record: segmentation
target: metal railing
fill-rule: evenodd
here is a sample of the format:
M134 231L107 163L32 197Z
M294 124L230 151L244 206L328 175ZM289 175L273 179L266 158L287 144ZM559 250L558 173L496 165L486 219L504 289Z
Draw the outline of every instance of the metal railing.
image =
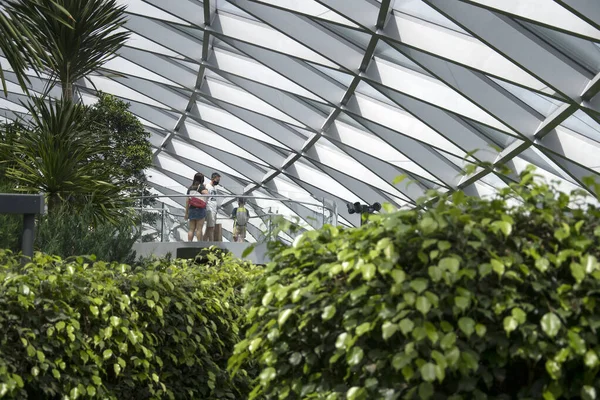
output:
M217 223L221 225L222 237L224 241L232 241L233 219L231 215L233 209L237 204L237 198L245 198L246 206L251 216L246 229L248 242L264 242L277 239L287 241L292 241L298 232L282 232L276 229L278 221L285 219L295 224L299 233L307 230L318 229L327 224L337 225L337 203L326 199L318 200L301 200L261 196L226 194L210 195L210 197L223 200L218 204ZM188 221L184 219L186 198L193 196L182 194L160 195L141 196L135 199L137 206L132 209L136 211L141 242L176 242L187 241Z

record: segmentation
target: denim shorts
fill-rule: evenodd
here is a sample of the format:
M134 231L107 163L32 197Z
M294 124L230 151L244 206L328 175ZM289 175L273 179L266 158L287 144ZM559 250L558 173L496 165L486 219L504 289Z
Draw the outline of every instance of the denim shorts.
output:
M188 216L189 220L200 220L205 219L206 215L206 209L204 208L196 208L190 207L188 212Z

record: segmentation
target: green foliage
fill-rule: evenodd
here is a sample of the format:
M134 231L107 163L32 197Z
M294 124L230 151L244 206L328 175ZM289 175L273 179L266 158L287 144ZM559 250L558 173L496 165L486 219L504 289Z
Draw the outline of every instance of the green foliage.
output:
M600 300L600 209L584 205L584 192L562 193L550 185L536 180L529 169L520 182L500 191L496 199L467 198L462 192L438 196L429 208L375 216L359 230L330 227L304 234L289 247L276 242L267 272L247 289L251 299L246 336L237 346L228 366L234 371L250 359L259 363L259 375L250 398L283 399L546 399L595 399L600 385Z
M139 196L142 192L147 191L147 180L143 171L152 166L152 148L149 140L150 134L144 128L138 118L129 111L129 104L111 95L99 93L99 101L88 108L85 114L84 124L87 128L89 135L98 143L103 143L102 151L98 151L92 159L102 163L103 168L109 170L110 174L120 187L126 188L132 195Z
M115 185L111 170L104 167L103 163L94 157L107 148L107 144L100 142L90 134L85 119L86 107L67 101L57 101L47 102L42 99L36 98L26 106L32 118L31 124L19 130L18 135L9 142L0 143L0 164L7 165L6 176L20 192L46 193L50 213L59 207L70 206L75 212L89 204L93 204L96 221L109 220L113 221L117 218L122 218L123 210L129 203L122 194L124 187Z
M17 14L11 4L15 0L5 1L0 12L0 48L11 67L21 88L27 93L29 80L27 73L27 68L41 68L44 61L48 61L50 55L43 50L43 44L38 41L32 30L32 26ZM29 7L34 7L49 18L62 24L72 29L72 19L68 12L55 1L41 0L28 0ZM3 69L0 65L0 77L4 94L8 93Z
M50 75L52 84L61 83L64 100L73 100L73 84L98 69L109 60L115 57L116 53L124 44L129 36L128 32L120 31L125 21L125 6L117 4L117 0L41 0L31 1L9 1L5 6L6 12L13 16L13 20L18 21L27 28L31 38L38 46L31 49L33 57L37 57L41 61L33 65L37 72ZM61 11L72 17L67 25L63 18L57 18Z
M170 261L162 260L149 261L132 268L124 264L98 262L82 257L75 257L67 260L39 254L24 268L20 266L20 258L0 250L0 365L0 397L22 399L64 399L91 398L114 399L239 399L247 397L248 377L242 372L232 380L226 370L227 361L238 338L238 321L243 313L241 289L257 271L254 267L228 257L213 256L204 266L183 260Z
M94 212L92 204L81 208L77 213L70 212L70 208L60 209L49 215L41 217L37 228L36 241L36 249L45 253L59 256L63 258L79 255L94 255L99 260L109 262L132 263L135 259L135 253L132 249L133 244L138 240L139 234L129 219L120 219L113 223L104 222L94 223Z

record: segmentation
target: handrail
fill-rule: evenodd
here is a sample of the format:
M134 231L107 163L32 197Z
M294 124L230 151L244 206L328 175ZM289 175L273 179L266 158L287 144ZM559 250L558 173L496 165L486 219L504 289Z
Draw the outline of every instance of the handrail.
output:
M323 200L320 205L313 202L298 200L291 199L287 198L276 198L264 196L240 195L230 194L232 195L224 195L218 194L216 195L202 194L202 196L210 197L215 198L232 198L230 197L249 199L268 200L272 201L285 203L285 202L322 207L330 211L335 212L333 208L326 206ZM135 200L140 199L142 200L147 199L170 198L182 198L195 197L199 195L176 194L178 195L153 195L133 197L131 198Z
M337 205L324 199L300 200L265 196L226 194L219 193L214 195L206 194L201 194L203 198L230 199L244 198L249 200L249 205L255 210L256 216L250 216L252 220L260 220L268 226L269 238L271 234L272 217L283 216L293 217L296 213L302 222L306 222L311 228L318 228L318 224L337 223ZM182 216L178 211L184 211L184 206L179 199L184 199L198 196L198 194L150 194L139 196L131 196L129 199L142 202L127 208L137 213L146 213L159 216L158 220L154 219L146 220L140 218L139 232L150 230L154 234L158 235L155 240L164 241L166 235L168 242L171 234L182 235L180 229L185 229L185 221L179 221ZM229 209L232 205L228 201L227 204L219 204L220 211L216 216L217 220L228 221L232 219L228 214ZM256 239L266 237L259 224L254 224L252 235ZM252 202L259 199L269 203L280 203L285 209L282 214L278 211L273 212L273 207L278 208L273 204L266 204L262 205L258 202ZM294 209L292 204L302 205L304 209ZM151 200L159 203L154 206L145 202ZM173 200L173 203L167 203L165 199ZM179 236L178 240L185 240Z

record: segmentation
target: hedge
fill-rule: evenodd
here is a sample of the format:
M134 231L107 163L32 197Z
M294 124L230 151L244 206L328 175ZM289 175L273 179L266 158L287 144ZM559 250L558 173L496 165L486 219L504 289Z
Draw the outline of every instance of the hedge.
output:
M327 228L306 233L291 246L278 245L265 274L252 285L248 329L229 363L233 373L248 360L256 360L261 368L250 398L283 399L560 399L596 399L600 388L600 332L600 211L580 190L567 194L536 178L529 169L517 184L512 184L492 199L469 198L460 192L439 196L422 210L402 211L375 217L360 229Z
M133 267L115 263L110 264L83 257L65 259L37 253L31 263L21 268L20 258L7 251L0 251L0 397L22 399L66 399L89 398L118 399L238 399L247 397L249 379L245 372L231 379L225 368L233 347L239 340L238 322L243 313L240 290L257 270L228 256L207 256L207 263L200 265L184 260L162 260L149 261Z

